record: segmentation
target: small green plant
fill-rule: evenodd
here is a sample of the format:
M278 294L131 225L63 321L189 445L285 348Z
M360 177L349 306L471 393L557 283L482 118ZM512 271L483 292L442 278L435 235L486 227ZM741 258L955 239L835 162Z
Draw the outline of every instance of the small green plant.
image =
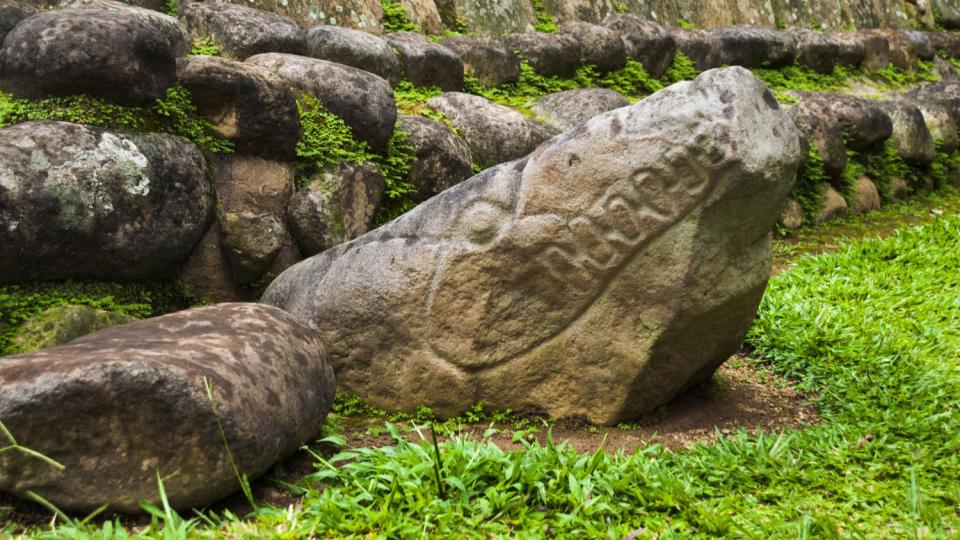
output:
M204 376L202 380L204 388L210 404L210 408L213 415L230 464L240 487L248 503L254 511L259 507L253 497L252 491L249 480L246 474L240 471L233 454L226 436L220 416L218 412L214 395L213 387L208 378Z
M678 18L676 21L677 25L682 29L687 30L691 30L698 29L696 25L689 22L682 18Z
M682 52L678 50L675 55L673 62L660 80L667 85L686 80L693 80L699 73L692 59Z
M830 177L826 174L823 161L818 152L815 145L811 144L809 148L807 159L797 172L797 179L791 191L790 197L797 201L803 211L805 218L809 223L819 213L825 190L823 186L831 181Z
M57 470L64 470L66 467L62 464L43 454L19 444L13 435L2 421L0 421L0 432L8 441L8 445L0 447L0 454L7 452L15 451L23 454L43 462Z
M166 14L172 17L177 17L180 9L181 4L181 0L165 0L164 11Z
M552 16L546 11L543 0L530 0L535 14L536 20L534 24L534 29L539 32L548 33L554 33L558 31L558 27L556 22Z
M216 41L209 37L202 38L193 40L190 55L222 56L223 52L220 46Z
M380 0L384 15L383 20L384 31L389 33L396 32L420 32L420 27L410 21L403 6L391 0Z

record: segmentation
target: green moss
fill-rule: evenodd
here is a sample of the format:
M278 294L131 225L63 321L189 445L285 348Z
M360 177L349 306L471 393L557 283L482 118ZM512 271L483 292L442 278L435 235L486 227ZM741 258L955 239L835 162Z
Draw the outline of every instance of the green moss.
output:
M687 21L682 18L678 18L676 21L677 25L682 29L687 30L692 30L697 29L697 26Z
M693 60L682 52L678 50L675 55L673 63L660 80L669 85L685 80L691 80L699 74L699 70L697 69Z
M181 0L166 0L164 12L168 15L173 17L177 17L181 6Z
M177 282L150 282L134 284L87 281L67 281L60 283L40 283L0 286L0 354L10 354L9 349L20 325L32 317L51 307L65 305L81 305L141 318L160 315L191 306L195 301L187 293L184 284Z
M853 79L862 76L864 72L860 69L844 66L837 66L828 74L819 73L805 66L793 65L778 69L770 69L758 68L751 71L772 90L779 101L783 103L793 103L797 101L788 92L792 91L811 92L839 92L848 87Z
M0 128L27 121L56 120L100 126L106 128L130 131L167 133L184 137L192 141L205 150L220 153L233 152L233 144L218 136L212 123L202 116L193 103L189 91L181 85L177 84L168 89L164 98L157 100L151 107L130 107L113 104L90 96L80 95L32 100L22 99L0 92Z
M415 207L416 203L411 198L416 192L416 187L407 180L413 158L408 134L400 129L398 124L388 144L387 151L383 154L378 154L374 156L373 160L378 166L385 181L385 197L378 212L373 218L373 226L377 227L394 219Z
M900 178L906 181L908 186L913 190L924 183L927 171L907 164L898 154L892 140L888 138L880 152L859 152L847 149L847 164L843 174L844 179L851 184L861 176L866 176L873 180L882 198L886 201L891 200L890 179L895 178Z
M384 15L383 22L385 32L401 32L405 31L414 32L420 32L419 26L410 21L403 6L396 3L391 0L380 0Z
M552 16L546 11L543 0L531 0L531 4L535 13L536 21L534 24L534 29L539 32L550 33L554 33L558 31L558 26Z
M824 194L824 184L830 182L830 177L826 174L823 161L815 147L810 145L806 162L801 166L797 173L797 179L790 193L790 197L797 201L803 210L805 218L809 222L818 215Z
M223 53L221 48L216 41L209 37L202 38L193 40L190 55L222 56Z

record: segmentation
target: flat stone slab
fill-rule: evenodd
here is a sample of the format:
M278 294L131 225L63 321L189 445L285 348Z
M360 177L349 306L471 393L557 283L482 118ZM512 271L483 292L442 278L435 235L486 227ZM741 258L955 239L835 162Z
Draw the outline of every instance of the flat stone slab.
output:
M761 82L742 67L707 71L692 82L679 83L636 104L603 114L539 147L530 156L494 167L440 194L385 226L291 267L271 284L261 301L285 309L316 330L330 352L341 390L359 395L378 407L411 411L424 404L443 416L457 415L480 400L495 409L538 410L557 418L582 417L606 425L634 419L668 401L684 389L703 381L738 348L755 315L771 269L771 232L805 152L800 133Z
M102 330L59 347L0 360L0 417L17 442L64 465L62 471L21 451L0 452L0 490L22 497L31 490L63 509L86 513L106 503L111 511L138 512L142 499L159 503L157 473L162 479L172 507L179 509L207 505L240 489L231 461L252 479L295 450L306 440L317 435L335 394L333 374L318 336L279 309L256 304L219 304Z

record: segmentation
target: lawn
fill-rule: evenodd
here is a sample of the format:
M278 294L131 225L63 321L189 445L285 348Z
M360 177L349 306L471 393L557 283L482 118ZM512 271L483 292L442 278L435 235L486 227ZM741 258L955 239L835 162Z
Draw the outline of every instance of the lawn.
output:
M231 536L235 537L536 538L550 537L649 538L730 536L745 537L898 537L939 538L960 535L960 255L960 217L948 217L885 239L847 244L837 252L801 259L794 268L773 278L748 340L756 348L751 357L815 395L822 422L806 429L769 433L737 432L713 442L674 452L657 445L632 453L578 453L565 444L529 442L525 450L508 452L479 437L455 437L434 447L429 427L420 427L420 443L411 443L398 431L393 447L345 449L333 456L316 455L316 472L291 487L303 498L288 508L261 507L248 517L212 512L182 518L159 509L153 523L135 533L159 538ZM114 523L72 524L60 519L55 527L33 528L26 536L120 538L132 533Z

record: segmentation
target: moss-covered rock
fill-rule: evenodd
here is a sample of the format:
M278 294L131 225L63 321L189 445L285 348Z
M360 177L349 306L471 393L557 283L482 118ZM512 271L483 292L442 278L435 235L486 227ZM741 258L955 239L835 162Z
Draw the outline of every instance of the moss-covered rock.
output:
M14 354L32 352L64 344L78 338L102 329L131 322L137 319L129 315L82 305L63 305L50 308L27 320L21 327L7 352Z

